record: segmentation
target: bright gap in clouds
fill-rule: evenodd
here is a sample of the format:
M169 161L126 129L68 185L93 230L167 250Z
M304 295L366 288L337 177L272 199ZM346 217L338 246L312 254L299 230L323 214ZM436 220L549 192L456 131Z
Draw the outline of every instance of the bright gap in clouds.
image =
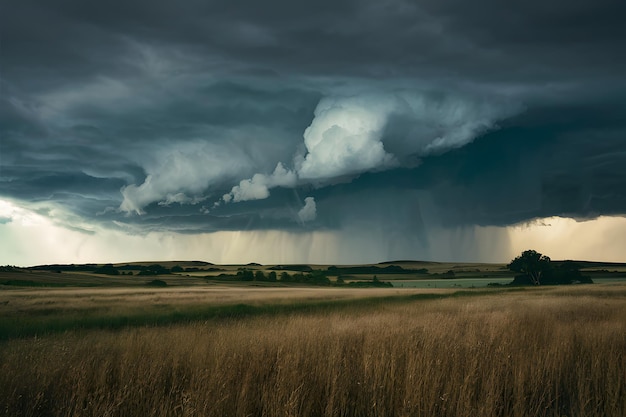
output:
M0 200L0 265L9 264L23 266L57 263L91 263L180 260L200 260L224 264L242 264L250 262L269 264L304 263L331 264L346 264L369 263L398 259L479 262L507 262L522 251L531 247L555 259L578 259L602 261L620 261L626 249L626 217L601 217L595 220L580 222L563 218L550 218L521 226L501 227L470 227L450 229L439 228L429 231L429 246L425 247L414 236L385 233L384 228L366 228L358 227L332 231L291 232L274 230L260 231L226 231L193 235L164 232L154 232L143 235L133 235L117 230L98 228L89 233L71 230L54 223L51 219L7 201ZM315 201L309 200L309 214Z
M614 262L623 262L626 251L626 217L600 217L593 220L578 222L570 218L550 217L522 226L512 226L508 228L511 246L517 254L526 249L534 249L557 260L569 259Z

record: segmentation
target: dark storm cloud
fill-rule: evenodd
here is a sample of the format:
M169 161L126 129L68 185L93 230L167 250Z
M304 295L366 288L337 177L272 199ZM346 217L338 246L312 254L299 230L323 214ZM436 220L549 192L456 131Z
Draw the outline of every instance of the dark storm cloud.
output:
M521 75L555 80L571 74L588 74L593 71L619 76L623 71L626 59L618 52L626 37L622 20L626 7L620 1L515 1L504 4L494 0L482 0L470 3L457 0L411 2L399 0L375 1L320 1L315 3L231 1L200 2L118 1L96 4L74 1L25 1L6 6L3 22L4 54L12 63L3 71L16 77L23 69L29 84L42 82L29 79L30 74L47 73L57 81L63 74L73 77L90 76L96 73L124 73L132 71L132 55L140 52L132 47L137 43L173 48L183 67L197 53L194 65L198 70L249 73L271 70L283 75L295 72L333 76L375 75L394 77L406 75L437 75L517 81Z
M375 196L380 189L395 188L399 194L404 190L418 190L423 192L422 199L433 202L437 209L437 220L448 226L458 226L466 224L494 225L508 225L527 221L531 219L555 216L571 217L580 220L590 219L602 215L626 215L626 112L622 101L604 103L591 103L561 107L538 107L508 121L499 130L485 135L465 147L434 157L424 158L420 167L365 175L352 183L325 190L329 198L358 193L368 190Z
M170 229L185 232L274 228L338 228L350 217L398 219L393 210L421 207L411 221L419 233L429 203L443 224L507 224L553 215L588 218L604 214L625 215L626 83L626 27L622 21L626 6L619 1L474 1L322 1L307 3L284 1L116 1L99 3L25 0L4 5L0 19L0 125L0 196L28 203L47 201L89 221L133 225L144 230ZM299 222L298 211L315 200L317 213L313 222ZM388 203L371 204L369 210L349 204L353 195L363 202L380 200L382 194ZM245 185L253 196L269 194L267 200L243 201ZM273 174L279 162L285 170L281 178ZM418 190L405 202L406 190Z

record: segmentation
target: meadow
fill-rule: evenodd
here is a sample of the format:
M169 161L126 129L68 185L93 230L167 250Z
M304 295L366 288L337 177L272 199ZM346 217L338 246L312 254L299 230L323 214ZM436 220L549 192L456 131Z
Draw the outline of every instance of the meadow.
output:
M0 415L9 416L622 416L626 413L626 284L613 284L517 289L481 289L459 291L439 289L235 288L99 289L15 289L0 291L4 337L0 344ZM59 326L48 332L36 325L48 317ZM17 317L32 317L20 323Z

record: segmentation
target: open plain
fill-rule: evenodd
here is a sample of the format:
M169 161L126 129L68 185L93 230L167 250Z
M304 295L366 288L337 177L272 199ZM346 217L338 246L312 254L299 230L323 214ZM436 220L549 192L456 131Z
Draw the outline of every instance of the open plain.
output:
M322 288L306 286L257 286L253 283L228 284L209 282L163 288L132 287L54 288L0 286L0 415L9 416L443 416L620 416L626 415L626 284L615 283L534 288L429 289L405 288Z

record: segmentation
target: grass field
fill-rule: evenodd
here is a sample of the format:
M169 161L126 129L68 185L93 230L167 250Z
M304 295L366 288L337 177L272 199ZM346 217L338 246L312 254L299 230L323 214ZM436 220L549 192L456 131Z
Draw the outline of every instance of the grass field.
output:
M472 290L455 293L451 290L345 289L271 289L237 288L137 289L29 289L0 291L2 318L34 317L0 343L0 416L618 416L626 415L626 285L620 284L514 290ZM53 316L62 324L55 332L34 336L29 326ZM152 323L132 320L114 326L116 317L132 317L142 311L156 318ZM177 320L164 320L177 310ZM79 320L90 316L97 324Z
M154 289L145 287L125 288L19 288L0 291L0 341L17 337L39 336L46 334L78 329L116 329L128 326L160 325L218 318L234 318L263 314L269 315L301 311L321 311L348 306L352 308L366 308L374 304L400 301L414 297L421 299L449 294L449 291L441 290L424 291L392 289L361 289L354 291L339 288L293 287L273 287L208 285L185 287L181 286Z

